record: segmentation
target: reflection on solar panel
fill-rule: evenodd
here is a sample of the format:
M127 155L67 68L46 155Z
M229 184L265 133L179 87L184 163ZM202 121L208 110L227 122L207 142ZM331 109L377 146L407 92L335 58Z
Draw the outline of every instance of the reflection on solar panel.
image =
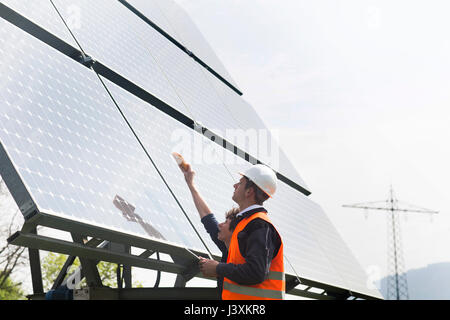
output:
M7 0L0 3L0 46L2 78L0 97L0 172L27 220L21 233L10 240L23 239L20 245L72 254L72 249L92 260L98 254L114 262L127 263L182 274L188 279L192 266L183 262L183 252L191 258L197 254L221 254L204 229L183 176L171 156L173 151L180 153L195 169L198 188L219 220L234 204L231 199L234 183L240 179L239 174L258 160L271 166L277 171L280 181L276 196L268 201L266 206L285 243L288 279L300 276L308 285L351 294L361 297L380 297L378 292L367 289L364 273L319 205L308 199L306 185L253 108L236 92L233 80L185 13L173 3L165 0L141 1L79 0L68 2L60 0L34 2L25 6L22 1ZM27 234L35 225L42 225L100 239L119 240L124 244L171 254L175 264L160 264L138 257L116 255L75 246ZM203 60L192 59L173 39ZM63 48L64 42L81 50ZM87 57L93 57L92 64L86 64ZM129 4L135 7L143 16L132 10ZM15 16L11 8L25 17ZM269 150L258 147L265 142ZM194 255L186 252L186 248L195 251ZM52 34L65 42L55 41ZM237 132L245 132L240 136L232 136Z
M227 171L222 161L216 152L220 152L220 147L195 131L188 128L151 106L105 79L108 89L141 140L146 149L152 156L157 166L198 230L213 252L220 255L220 253L200 222L190 193L184 181L184 177L181 173L176 163L172 158L171 154L174 150L182 154L188 163L191 163L196 172L196 177L198 187L205 199L220 219L224 217L225 212L232 207L233 203L231 199L233 188L233 179Z
M7 80L2 82L2 105L0 138L40 211L67 218L145 237L148 236L205 251L199 239L190 227L154 168L148 160L94 73L29 36L21 30L1 20L1 53L3 57L0 64L2 70L9 70ZM113 201L121 196L135 208L128 213L119 209ZM159 231L147 234L150 227ZM21 58L17 59L15 52L21 52Z

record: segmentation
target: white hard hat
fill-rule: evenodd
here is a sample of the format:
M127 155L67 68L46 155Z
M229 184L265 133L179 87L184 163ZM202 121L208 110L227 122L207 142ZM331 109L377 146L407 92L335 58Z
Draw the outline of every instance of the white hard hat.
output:
M275 172L267 166L260 164L256 164L248 169L243 173L238 173L246 177L252 181L262 190L270 197L272 197L276 190L277 184L277 178Z

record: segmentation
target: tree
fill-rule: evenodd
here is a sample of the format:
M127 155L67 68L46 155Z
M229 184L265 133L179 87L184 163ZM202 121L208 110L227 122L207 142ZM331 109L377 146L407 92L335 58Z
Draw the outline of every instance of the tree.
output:
M19 210L16 208L15 212L12 215L8 213L13 212L7 204L7 198L9 194L4 184L3 180L0 180L0 210L2 213L2 220L0 226L0 232L1 236L0 243L0 299L23 299L24 295L21 288L21 283L16 282L12 279L13 273L26 264L25 248L16 246L10 246L5 240L12 235L14 229L16 229L18 224L17 222Z
M15 283L12 279L13 272L18 269L19 266L23 266L26 262L24 255L25 248L15 246L11 246L6 243L0 249L0 299L11 299L15 300L20 298L24 298L20 283ZM7 227L2 227L1 234L11 235L11 224Z
M2 285L0 289L0 300L23 300L25 299L25 295L21 287L21 283L17 283L13 281L10 277L4 277L0 274L0 278L2 278Z

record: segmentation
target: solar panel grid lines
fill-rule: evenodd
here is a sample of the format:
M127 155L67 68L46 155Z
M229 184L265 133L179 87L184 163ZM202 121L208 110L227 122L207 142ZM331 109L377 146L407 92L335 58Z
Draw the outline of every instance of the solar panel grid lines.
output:
M173 46L165 38L139 19L130 11L117 1L100 0L96 1L76 0L69 3L59 0L53 0L54 3L66 21L70 20L69 6L75 6L79 13L80 23L71 29L78 41L89 55L130 80L175 108L188 114L182 102L168 82L157 63L149 53L164 50L164 46Z
M127 16L134 14L117 2L111 3L104 0L93 3L88 1L79 0L71 3L78 6L82 19L81 28L72 31L89 54L130 79L170 105L187 114L195 120L204 123L207 127L227 128L236 126L232 118L224 112L210 85L206 80L200 66L152 28L134 16L133 23L128 23ZM54 0L55 4L64 12L64 2ZM97 30L97 33L88 33L87 30ZM119 30L114 24L123 25ZM117 39L123 44L119 47ZM152 84L150 80L158 83ZM90 12L96 12L95 16ZM151 65L153 70L148 69ZM156 72L158 76L152 75ZM171 98L167 98L169 93Z
M113 95L108 87L105 83L101 76L97 75L105 88L117 107L128 126L135 136L143 150L144 150L147 156L152 163L159 175L162 180L169 190L171 194L184 214L188 221L203 244L208 252L209 257L212 258L211 252L208 247L204 242L197 229L190 218L186 213L183 207L180 203L167 182L163 175L160 171L148 152L146 147L139 136L137 132L133 127L132 123L128 119L126 115L121 106L117 103L117 99ZM159 112L152 108L151 110L157 113ZM112 83L111 86L112 88Z
M68 31L64 26L63 22L60 18L49 0L35 0L31 1L15 0L2 0L1 3L14 10L34 22L76 48L76 43ZM69 11L73 11L74 7L68 6Z
M3 146L8 150L30 193L34 195L36 203L41 211L75 220L141 236L148 237L147 228L150 224L165 236L161 241L206 251L193 231L186 228L185 218L160 180L143 154L142 150L121 118L95 74L72 60L60 54L8 23L2 20L1 38L10 40L0 49L3 56L1 67L10 66L14 72L10 72L8 80L2 83L2 104L6 106L1 112L2 128L0 135ZM113 201L117 194L137 208L133 218L127 217L115 207ZM24 84L22 78L26 74L40 80ZM23 52L21 59L14 59L19 46Z
M174 151L181 153L186 160L191 163L193 168L196 172L196 180L198 180L198 187L215 214L218 220L222 220L222 216L232 205L231 198L233 181L221 163L221 159L216 157L216 152L221 151L220 147L193 130L186 128L173 119L105 79L106 84L115 100L134 129L141 139L145 147L154 157L154 161L167 181L171 189L177 197L193 223L208 244L208 248L212 248L213 253L221 254L204 230L181 171L170 155Z
M180 44L185 45L185 44L182 40L178 35L175 29L173 29L171 23L167 18L163 11L161 11L161 7L154 1L143 1L139 0L135 1L124 1L118 0L124 5L128 4L134 7L140 12L148 19L158 27L168 34L170 36L176 38Z
M210 82L213 86L217 94L230 111L230 112L235 118L238 123L239 128L248 129L266 129L267 127L259 116L255 111L251 105L246 101L244 97L237 95L224 84L216 79L210 74L206 74Z
M204 124L207 128L218 128L223 131L227 128L233 128L237 126L233 118L226 111L214 91L214 89L208 81L200 67L191 59L182 53L174 47L167 47L168 52L162 52L156 59L160 64L163 71L167 76L170 82L177 92L183 102L192 114L193 119ZM173 57L173 59L164 59L164 57Z
M207 66L210 68L232 86L236 95L239 89L221 61L217 57L213 50L205 40L203 36L196 26L184 10L179 5L172 1L168 0L155 0L151 1L139 0L128 0L123 2L127 2L144 14L149 19L160 27L173 38L180 43L196 57L200 60L196 63L202 63L203 67Z

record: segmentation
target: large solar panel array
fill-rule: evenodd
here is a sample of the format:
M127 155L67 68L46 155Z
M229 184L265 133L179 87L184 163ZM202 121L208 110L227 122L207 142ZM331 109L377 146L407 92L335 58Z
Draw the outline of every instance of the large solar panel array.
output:
M199 190L220 220L232 205L233 184L239 179L238 173L252 165L243 155L235 154L234 145L224 146L211 140L113 82L61 53L2 18L0 24L0 67L2 74L0 97L0 141L17 173L40 212L74 221L202 252L220 253L204 230L181 172L171 157L172 150L181 153L193 165ZM87 1L40 0L24 5L24 1L8 0L2 3L74 47L79 46L88 55L194 121L219 134L229 129L268 129L251 105L241 98L229 84L236 85L185 13L171 1L143 1L135 0L128 2L156 25L197 55L229 83L211 73L120 1L103 0ZM285 254L290 265L285 269L302 277L379 298L379 293L366 287L366 276L320 206L292 186L281 181L275 197L267 202L267 208L285 243ZM305 183L279 147L274 145L279 155L277 171L306 189ZM234 144L264 163L272 164L268 154L251 153L249 141Z
M1 141L38 206L40 211L142 236L147 236L143 228L126 217L113 203L115 196L120 196L136 207L135 213L151 224L169 241L205 250L198 238L186 225L185 219L165 186L117 110L95 74L81 65L67 58L13 26L1 20L1 44L0 51L3 56L0 65L3 74L8 73L6 81L2 83L1 101L2 109L0 116L1 128Z

